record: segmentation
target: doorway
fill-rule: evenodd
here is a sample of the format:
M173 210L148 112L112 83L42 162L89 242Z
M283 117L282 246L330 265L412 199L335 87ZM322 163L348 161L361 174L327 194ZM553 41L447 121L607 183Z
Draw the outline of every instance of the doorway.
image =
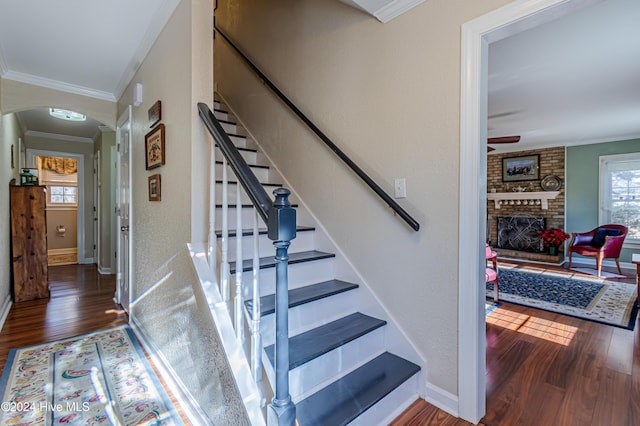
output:
M47 186L46 210L47 214L47 241L48 261L49 265L64 265L82 263L93 263L93 258L85 258L84 248L85 240L85 215L84 201L86 197L84 191L84 155L63 152L32 149L27 149L27 166L37 172L39 180L39 184Z
M458 383L458 416L473 423L478 423L484 415L486 404L486 363L484 271L484 244L486 233L486 217L487 167L486 162L488 70L488 44L550 21L597 1L559 0L526 0L521 2L511 3L462 25L460 144L459 266L458 270L459 288ZM476 244L468 244L471 239Z

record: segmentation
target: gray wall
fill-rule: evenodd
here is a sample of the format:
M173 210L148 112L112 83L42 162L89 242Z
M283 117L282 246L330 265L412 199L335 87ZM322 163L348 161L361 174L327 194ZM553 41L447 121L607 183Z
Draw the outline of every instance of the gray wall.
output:
M606 155L640 152L640 139L567 147L566 154L566 232L583 232L588 231L598 226L599 203L599 156ZM621 262L630 262L632 253L640 250L624 249L620 258Z

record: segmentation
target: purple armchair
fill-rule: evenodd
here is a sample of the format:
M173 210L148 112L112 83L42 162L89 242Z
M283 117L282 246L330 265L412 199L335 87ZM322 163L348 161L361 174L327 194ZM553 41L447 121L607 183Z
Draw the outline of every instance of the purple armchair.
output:
M569 262L569 268L571 268L572 254L575 253L584 256L595 257L598 276L601 276L602 261L606 258L614 258L618 269L618 273L622 274L619 261L620 254L624 240L627 234L628 228L622 225L614 224L602 225L586 233L572 233L572 238L570 242L568 250Z

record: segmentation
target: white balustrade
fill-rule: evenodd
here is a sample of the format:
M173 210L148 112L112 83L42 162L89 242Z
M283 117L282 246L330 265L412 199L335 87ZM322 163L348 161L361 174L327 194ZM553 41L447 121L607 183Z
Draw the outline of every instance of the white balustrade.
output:
M242 342L244 338L242 294L243 260L242 246L243 240L242 217L241 192L241 186L239 182L236 185L236 254L235 283L234 308L235 320L234 324L237 338Z
M222 183L222 218L221 241L221 262L220 291L224 302L228 304L229 300L229 280L230 270L228 256L228 174L227 169L228 163L225 157L223 158Z

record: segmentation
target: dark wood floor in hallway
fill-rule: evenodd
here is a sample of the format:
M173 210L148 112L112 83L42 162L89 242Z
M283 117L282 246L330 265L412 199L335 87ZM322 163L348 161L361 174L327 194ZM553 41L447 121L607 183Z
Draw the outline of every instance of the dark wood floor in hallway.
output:
M625 426L640 425L640 334L638 325L632 331L507 303L487 316L487 409L481 424L489 426L541 425L612 426ZM392 425L469 425L423 401L418 401L397 419ZM625 270L624 274L630 277L623 282L635 283L635 270ZM556 271L563 268L529 265L534 268ZM496 324L500 318L507 322L502 325ZM528 320L531 327L522 327Z
M94 265L66 265L64 266L49 266L50 298L27 301L13 304L0 334L0 365L4 366L10 349L56 340L127 323L127 316L113 300L115 289L115 275L100 275Z

